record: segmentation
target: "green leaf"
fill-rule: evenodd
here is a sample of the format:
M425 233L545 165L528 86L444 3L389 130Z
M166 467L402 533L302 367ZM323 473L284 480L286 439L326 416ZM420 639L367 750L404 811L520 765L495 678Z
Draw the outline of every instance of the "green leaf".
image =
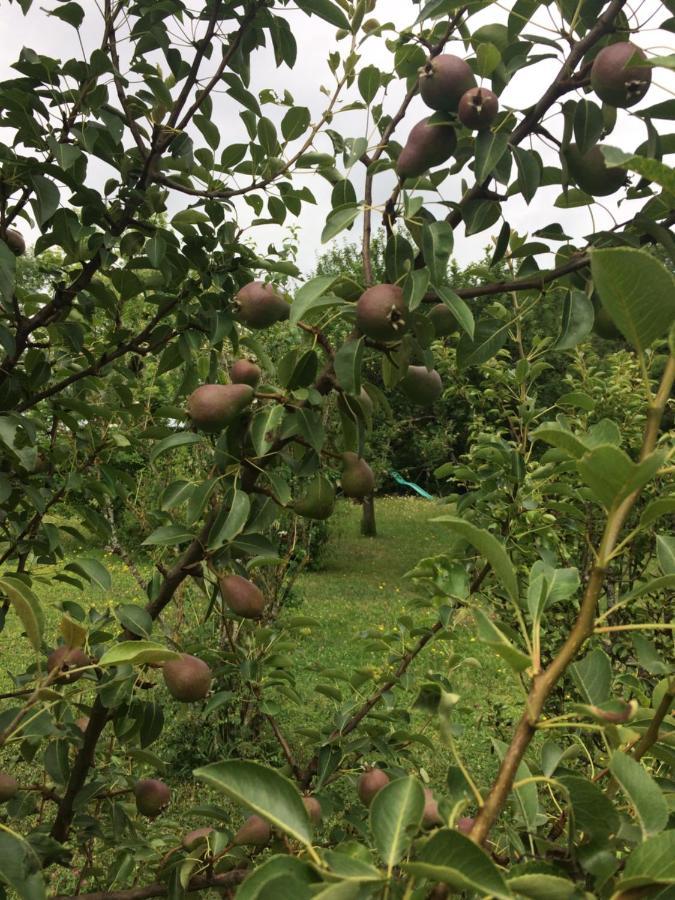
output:
M570 291L565 298L563 306L563 314L560 334L552 348L556 350L567 350L573 348L591 332L594 321L594 312L592 302L584 292L575 289Z
M502 132L480 131L475 140L475 164L474 164L476 179L479 183L483 183L492 173L508 149L508 136Z
M596 144L604 129L604 122L602 110L597 104L591 101L582 99L576 104L573 127L575 141L581 154L585 154Z
M487 616L483 610L476 608L473 613L477 628L478 639L494 650L500 657L504 659L511 669L518 673L526 670L531 666L532 660L527 654L512 644L498 626Z
M157 663L172 660L180 659L180 654L165 647L159 643L143 640L132 640L118 643L105 652L98 661L98 665L102 667L127 664L132 665L141 665L151 663Z
M14 293L16 276L16 258L13 253L4 241L0 239L0 297L7 304L11 304Z
M201 442L202 439L200 435L195 434L188 432L178 432L167 437L161 440L154 445L150 454L150 462L154 463L160 455L169 450L178 447L183 447Z
M210 224L211 220L205 213L195 209L184 209L175 214L171 220L171 224L178 229L188 226L199 224Z
M595 648L579 660L570 666L570 673L578 689L587 703L594 705L600 705L606 702L610 697L613 677L610 659L602 649Z
M665 797L660 788L641 763L624 753L616 751L611 755L609 769L630 801L637 815L644 840L664 830L668 822L668 807Z
M431 275L431 281L435 284L441 284L446 278L448 262L453 249L454 241L454 235L451 227L445 220L424 225L422 231L422 238L421 247L426 265Z
M535 781L518 787L514 790L516 802L522 816L523 821L528 831L533 833L536 829L536 824L539 811L539 802L537 786ZM525 762L521 760L516 771L516 782L532 778L532 773ZM504 759L509 746L503 741L492 739L500 761Z
M504 900L511 900L512 894L495 864L487 853L467 837L455 830L441 829L435 833L427 843L423 845L415 862L404 865L405 870L416 876L447 884L459 891L472 891L481 896L490 896Z
M27 841L4 825L0 823L0 882L16 892L16 896L23 900L44 900L46 894L40 861L35 851Z
M675 319L675 278L661 262L642 250L623 247L591 251L591 270L595 287L604 306L619 329L630 343L641 353L655 340L666 336Z
M78 30L84 20L84 11L78 3L72 2L67 2L56 9L48 12L48 15L57 17L71 25Z
M234 493L229 509L217 518L209 534L208 545L208 550L214 550L233 540L244 530L251 508L250 498L246 492L239 490Z
M670 673L673 668L662 660L652 641L638 633L632 634L632 641L634 645L639 665L644 669L651 674L662 675L666 675Z
M329 214L321 236L321 242L325 243L333 238L343 230L351 226L360 213L359 207L352 204L347 204L343 206L333 209Z
M632 890L652 884L659 884L670 885L675 884L675 828L647 840L635 849L629 857L626 863L621 880L616 887L615 897L628 895Z
M434 289L440 299L451 311L458 323L469 339L473 341L475 332L475 323L473 315L470 308L451 288L446 285L435 285Z
M360 72L358 78L358 85L359 91L365 103L370 104L375 97L381 85L381 72L375 65L370 65L364 67Z
M340 386L348 393L352 395L359 395L361 388L361 368L365 346L363 337L358 339L346 341L335 353L334 364L335 375Z
M296 294L291 307L290 318L291 324L297 324L302 318L316 303L320 299L326 294L336 281L338 276L330 275L320 275L310 280L299 289Z
M88 558L78 558L64 567L67 570L72 571L85 578L91 583L97 585L104 591L109 591L112 586L111 576L105 566L96 559Z
M669 515L675 512L675 495L668 497L658 498L649 502L643 511L640 518L640 528L646 528L658 519L665 515Z
M483 77L489 77L501 63L501 54L498 48L491 42L480 43L476 48L477 68L477 74Z
M588 451L588 447L575 435L568 429L557 423L550 422L542 425L531 433L532 441L542 440L566 452L576 459L582 458Z
M446 523L455 532L474 547L489 563L495 575L515 604L519 602L519 593L518 582L515 570L507 553L502 543L491 534L462 519L450 516L441 516L430 521Z
M142 542L142 546L172 546L181 544L192 540L195 536L183 526L175 525L169 525L167 526L161 526L156 529Z
M512 152L515 160L518 172L518 186L525 200L528 205L534 197L541 183L543 169L539 155L534 151L518 147L514 147Z
M527 873L507 878L507 883L517 896L529 898L533 900L572 900L579 897L579 892L576 885L571 881L556 875L541 873Z
M350 27L349 22L342 11L330 0L296 0L296 5L305 12L311 14L315 14L319 17L341 29L349 31Z
M577 466L579 472L584 481L605 507L609 509L615 500L621 493L624 485L632 473L634 465L626 453L622 450L612 445L602 445L587 453L578 461Z
M31 201L37 224L42 227L53 215L59 207L60 201L60 194L59 189L54 182L40 175L34 175L31 179L35 193L35 197Z
M411 776L394 780L377 793L370 806L370 828L375 845L387 868L388 877L396 864L400 861L411 844L421 825L425 802L424 791L417 777Z
M0 594L6 595L22 623L26 635L36 652L40 650L44 626L44 617L39 600L32 590L19 578L8 575L0 577Z
M460 370L484 363L496 355L506 342L509 328L498 320L491 318L483 318L478 321L473 338L466 334L461 336L457 349L457 364Z
M309 127L311 120L310 110L305 107L291 107L282 119L281 126L282 135L286 141L292 141L302 136Z
M413 269L406 278L403 286L404 292L404 299L407 309L411 312L419 307L426 293L429 286L430 278L429 271L425 268L420 269Z
M297 882L308 885L317 880L317 875L313 868L305 862L296 857L285 855L277 855L267 859L261 864L256 866L247 877L237 891L237 900L259 900L266 886L284 876L292 878Z
M602 150L607 167L620 167L637 173L646 179L659 185L669 193L675 193L675 172L673 168L654 158L625 153L619 149L609 146L603 146Z
M675 574L675 537L670 535L656 535L656 546L657 558L660 570L664 576Z
M560 775L557 779L568 792L574 816L574 823L577 831L582 831L599 840L603 840L612 835L617 833L621 824L620 818L611 801L596 784L585 778L578 776Z
M539 559L533 564L530 574L527 597L527 604L533 621L539 621L545 610L555 603L570 597L578 590L580 582L578 571L575 567L561 568L556 569Z
M239 760L229 760L196 769L193 774L198 779L203 781L264 818L273 826L306 846L312 846L312 833L309 818L301 797L294 784L278 772L259 763Z
M557 403L560 406L568 406L579 409L582 409L588 412L592 412L595 408L595 402L592 397L585 393L580 391L571 391L559 397Z

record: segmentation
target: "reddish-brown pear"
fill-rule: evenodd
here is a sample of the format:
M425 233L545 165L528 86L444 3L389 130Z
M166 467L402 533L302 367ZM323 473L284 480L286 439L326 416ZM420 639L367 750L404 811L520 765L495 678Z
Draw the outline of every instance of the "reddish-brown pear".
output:
M374 492L375 484L374 474L368 463L351 450L342 454L342 461L343 465L341 477L341 484L343 492L348 498L359 499L369 496Z
M64 684L71 683L81 678L84 673L83 671L74 671L90 665L91 661L81 648L75 648L64 645L61 645L51 652L47 659L47 669L50 673L56 669L63 673L57 678L57 683Z
M245 845L259 847L263 847L267 845L271 839L271 828L268 822L260 816L253 814L245 821L233 838L233 844L237 846Z
M419 405L426 406L431 405L439 399L443 391L443 385L440 376L436 370L430 370L423 366L410 365L399 386L408 399Z
M356 306L356 323L359 330L367 337L377 341L388 342L399 340L406 330L407 326L407 311L402 290L398 285L388 284L379 284L367 289L358 300Z
M278 322L288 318L290 311L290 305L277 294L272 286L259 282L251 282L239 290L234 299L233 304L234 315L237 320L251 329L258 330L267 328Z
M591 71L591 86L599 98L604 102L614 107L627 108L639 102L646 95L651 83L652 71L650 66L628 65L629 61L635 57L646 60L645 52L632 42L624 41L615 43L603 48L594 59Z
M26 244L23 235L16 229L9 227L4 232L0 232L0 236L4 241L15 256L22 256L26 250Z
M360 800L365 806L369 806L376 795L380 790L390 783L390 778L384 771L378 768L372 768L365 771L359 778L357 784L357 790Z
M19 789L18 782L13 776L8 773L0 771L0 803L5 803L14 797L17 793Z
M416 124L412 129L405 145L398 157L396 165L396 172L402 180L417 177L432 168L441 165L449 159L455 151L457 142L456 133L452 125L447 122L441 122L435 123L426 118Z
M215 433L221 431L235 420L254 399L254 390L249 384L206 384L197 388L190 396L187 403L187 412L194 426L198 429L207 433Z
M237 574L223 575L219 580L221 594L225 602L233 612L242 617L249 619L258 619L262 617L266 603L263 593L253 582Z
M247 359L240 359L235 362L230 369L230 379L233 384L245 384L255 388L260 382L262 375L262 371L259 366Z
M459 101L458 116L461 122L468 128L478 130L484 130L489 129L496 119L499 108L499 102L496 94L492 91L483 87L473 87L466 92Z
M141 779L134 785L134 793L136 801L136 806L139 813L149 818L155 818L167 807L170 801L170 790L165 783L157 779Z
M165 662L163 668L163 677L170 694L177 700L181 702L194 702L204 699L208 694L213 676L210 667L203 660L188 654L182 654L180 659Z
M442 54L430 61L421 68L419 74L419 90L424 103L433 110L456 112L461 98L466 91L475 86L476 82L473 72L467 62L461 58L452 54Z

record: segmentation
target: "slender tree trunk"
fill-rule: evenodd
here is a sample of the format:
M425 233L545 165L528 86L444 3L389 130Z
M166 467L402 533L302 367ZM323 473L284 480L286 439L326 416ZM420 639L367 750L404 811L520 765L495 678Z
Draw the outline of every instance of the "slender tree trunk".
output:
M377 536L374 499L374 495L372 494L363 499L362 506L361 533L364 536L373 537Z

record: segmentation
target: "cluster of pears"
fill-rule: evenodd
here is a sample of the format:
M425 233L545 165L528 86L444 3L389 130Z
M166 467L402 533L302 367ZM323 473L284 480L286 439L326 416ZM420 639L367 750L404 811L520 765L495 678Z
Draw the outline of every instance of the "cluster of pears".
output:
M477 85L472 69L464 59L452 54L441 54L432 59L421 68L419 74L419 91L424 103L435 113L430 117L424 118L413 127L406 143L397 160L396 170L401 180L420 176L429 169L444 163L453 155L457 145L455 126L457 120L468 129L481 131L489 129L496 119L499 109L498 98L492 90Z
M590 80L592 89L606 105L617 108L629 108L641 100L650 88L652 75L650 65L630 64L632 60L646 60L646 55L638 46L629 41L622 41L606 46L599 51L592 64ZM626 183L625 173L620 167L611 168L606 165L601 145L595 145L583 153L576 143L571 143L564 151L568 172L579 188L591 196L607 196L615 192Z
M384 343L389 343L400 340L408 329L409 319L402 289L397 285L384 283L372 286L361 295L356 305L356 324L360 332L372 340ZM410 365L399 385L404 394L413 402L419 405L426 406L433 404L441 396L443 389L441 378L436 370L417 365ZM457 327L455 318L445 304L439 303L432 308L429 317L438 338L454 332Z

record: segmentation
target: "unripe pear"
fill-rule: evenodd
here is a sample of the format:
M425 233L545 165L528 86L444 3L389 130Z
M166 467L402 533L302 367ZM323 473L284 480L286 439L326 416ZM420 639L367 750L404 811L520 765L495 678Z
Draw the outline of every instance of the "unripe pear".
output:
M166 784L160 780L156 779L142 779L137 781L134 787L134 793L136 801L136 806L139 813L149 818L155 818L168 806L170 799L170 790Z
M5 803L15 796L19 790L18 783L14 777L8 773L0 771L0 803Z
M70 674L70 670L80 669L91 664L91 661L81 648L75 648L64 645L61 645L51 652L47 659L47 669L49 673L56 669L64 673L57 678L57 683L64 684L75 682L81 678L84 672L80 671L75 671Z
M306 518L320 520L324 520L330 517L335 507L335 487L324 475L317 474L309 484L304 495L293 504L293 508L296 513Z
M226 604L239 616L249 619L258 619L262 617L266 603L263 593L253 582L237 574L231 574L226 576L221 576L219 580L221 594Z
M582 191L593 196L606 196L615 192L626 183L626 172L619 167L608 168L600 145L596 145L586 152L582 154L576 144L571 143L565 152L565 157L570 175Z
M424 366L411 365L399 386L408 399L419 405L425 406L432 405L442 395L443 387L440 376L436 370L429 370Z
M249 384L206 384L197 388L190 396L187 403L187 412L195 427L207 433L217 433L233 422L254 399L254 390Z
M389 342L399 340L407 327L407 313L402 290L399 286L390 284L379 284L367 289L358 300L356 306L356 326L367 337L377 341Z
M497 117L499 106L497 95L491 90L481 87L474 87L467 91L460 100L458 110L458 116L461 122L468 128L478 130L485 130L489 129Z
M422 823L425 828L436 827L443 824L443 820L440 816L437 803L430 788L424 788L425 800Z
M349 498L361 499L370 495L374 492L375 482L373 471L366 461L353 452L348 451L342 454L343 467L341 477L341 484L343 492Z
M304 796L303 801L311 822L314 826L318 826L320 824L322 817L322 809L319 800L313 796Z
M464 93L476 84L474 74L466 61L452 54L442 54L431 60L419 70L419 87L421 96L425 104L432 109L451 112L456 112L460 100Z
M475 820L473 817L459 817L456 822L456 829L468 836L474 826Z
M282 320L287 319L290 313L290 305L275 293L274 288L261 282L254 281L241 288L234 298L233 304L235 319L250 328L256 330L265 329Z
M431 308L429 318L434 327L436 337L441 337L448 336L456 332L459 326L455 317L449 308L443 303L438 303Z
M17 229L11 228L7 228L0 236L4 241L15 256L22 256L26 250L26 244L22 234Z
M407 141L397 160L396 171L401 179L418 177L430 169L443 164L453 155L457 142L455 128L448 122L433 123L426 117L412 128Z
M645 61L646 55L641 48L629 41L613 43L603 48L594 59L591 71L591 86L601 100L614 107L627 108L639 102L646 94L651 83L652 73L650 66L626 65L636 55Z
M183 848L190 851L201 845L207 844L209 838L213 831L212 827L207 826L190 831L183 836L182 843Z
M258 815L253 814L245 821L233 838L233 844L237 846L245 845L259 847L263 847L267 845L271 838L271 828L268 822Z
M364 805L369 807L376 794L390 782L390 778L383 770L376 768L372 768L365 771L359 778L357 784L357 790L359 798Z
M180 659L165 662L163 668L163 677L170 694L177 700L183 702L193 702L204 699L208 695L212 679L212 672L208 664L196 657L188 654L181 654Z
M249 385L253 388L257 387L262 377L262 371L259 366L247 359L240 359L235 362L230 369L230 379L232 383Z

